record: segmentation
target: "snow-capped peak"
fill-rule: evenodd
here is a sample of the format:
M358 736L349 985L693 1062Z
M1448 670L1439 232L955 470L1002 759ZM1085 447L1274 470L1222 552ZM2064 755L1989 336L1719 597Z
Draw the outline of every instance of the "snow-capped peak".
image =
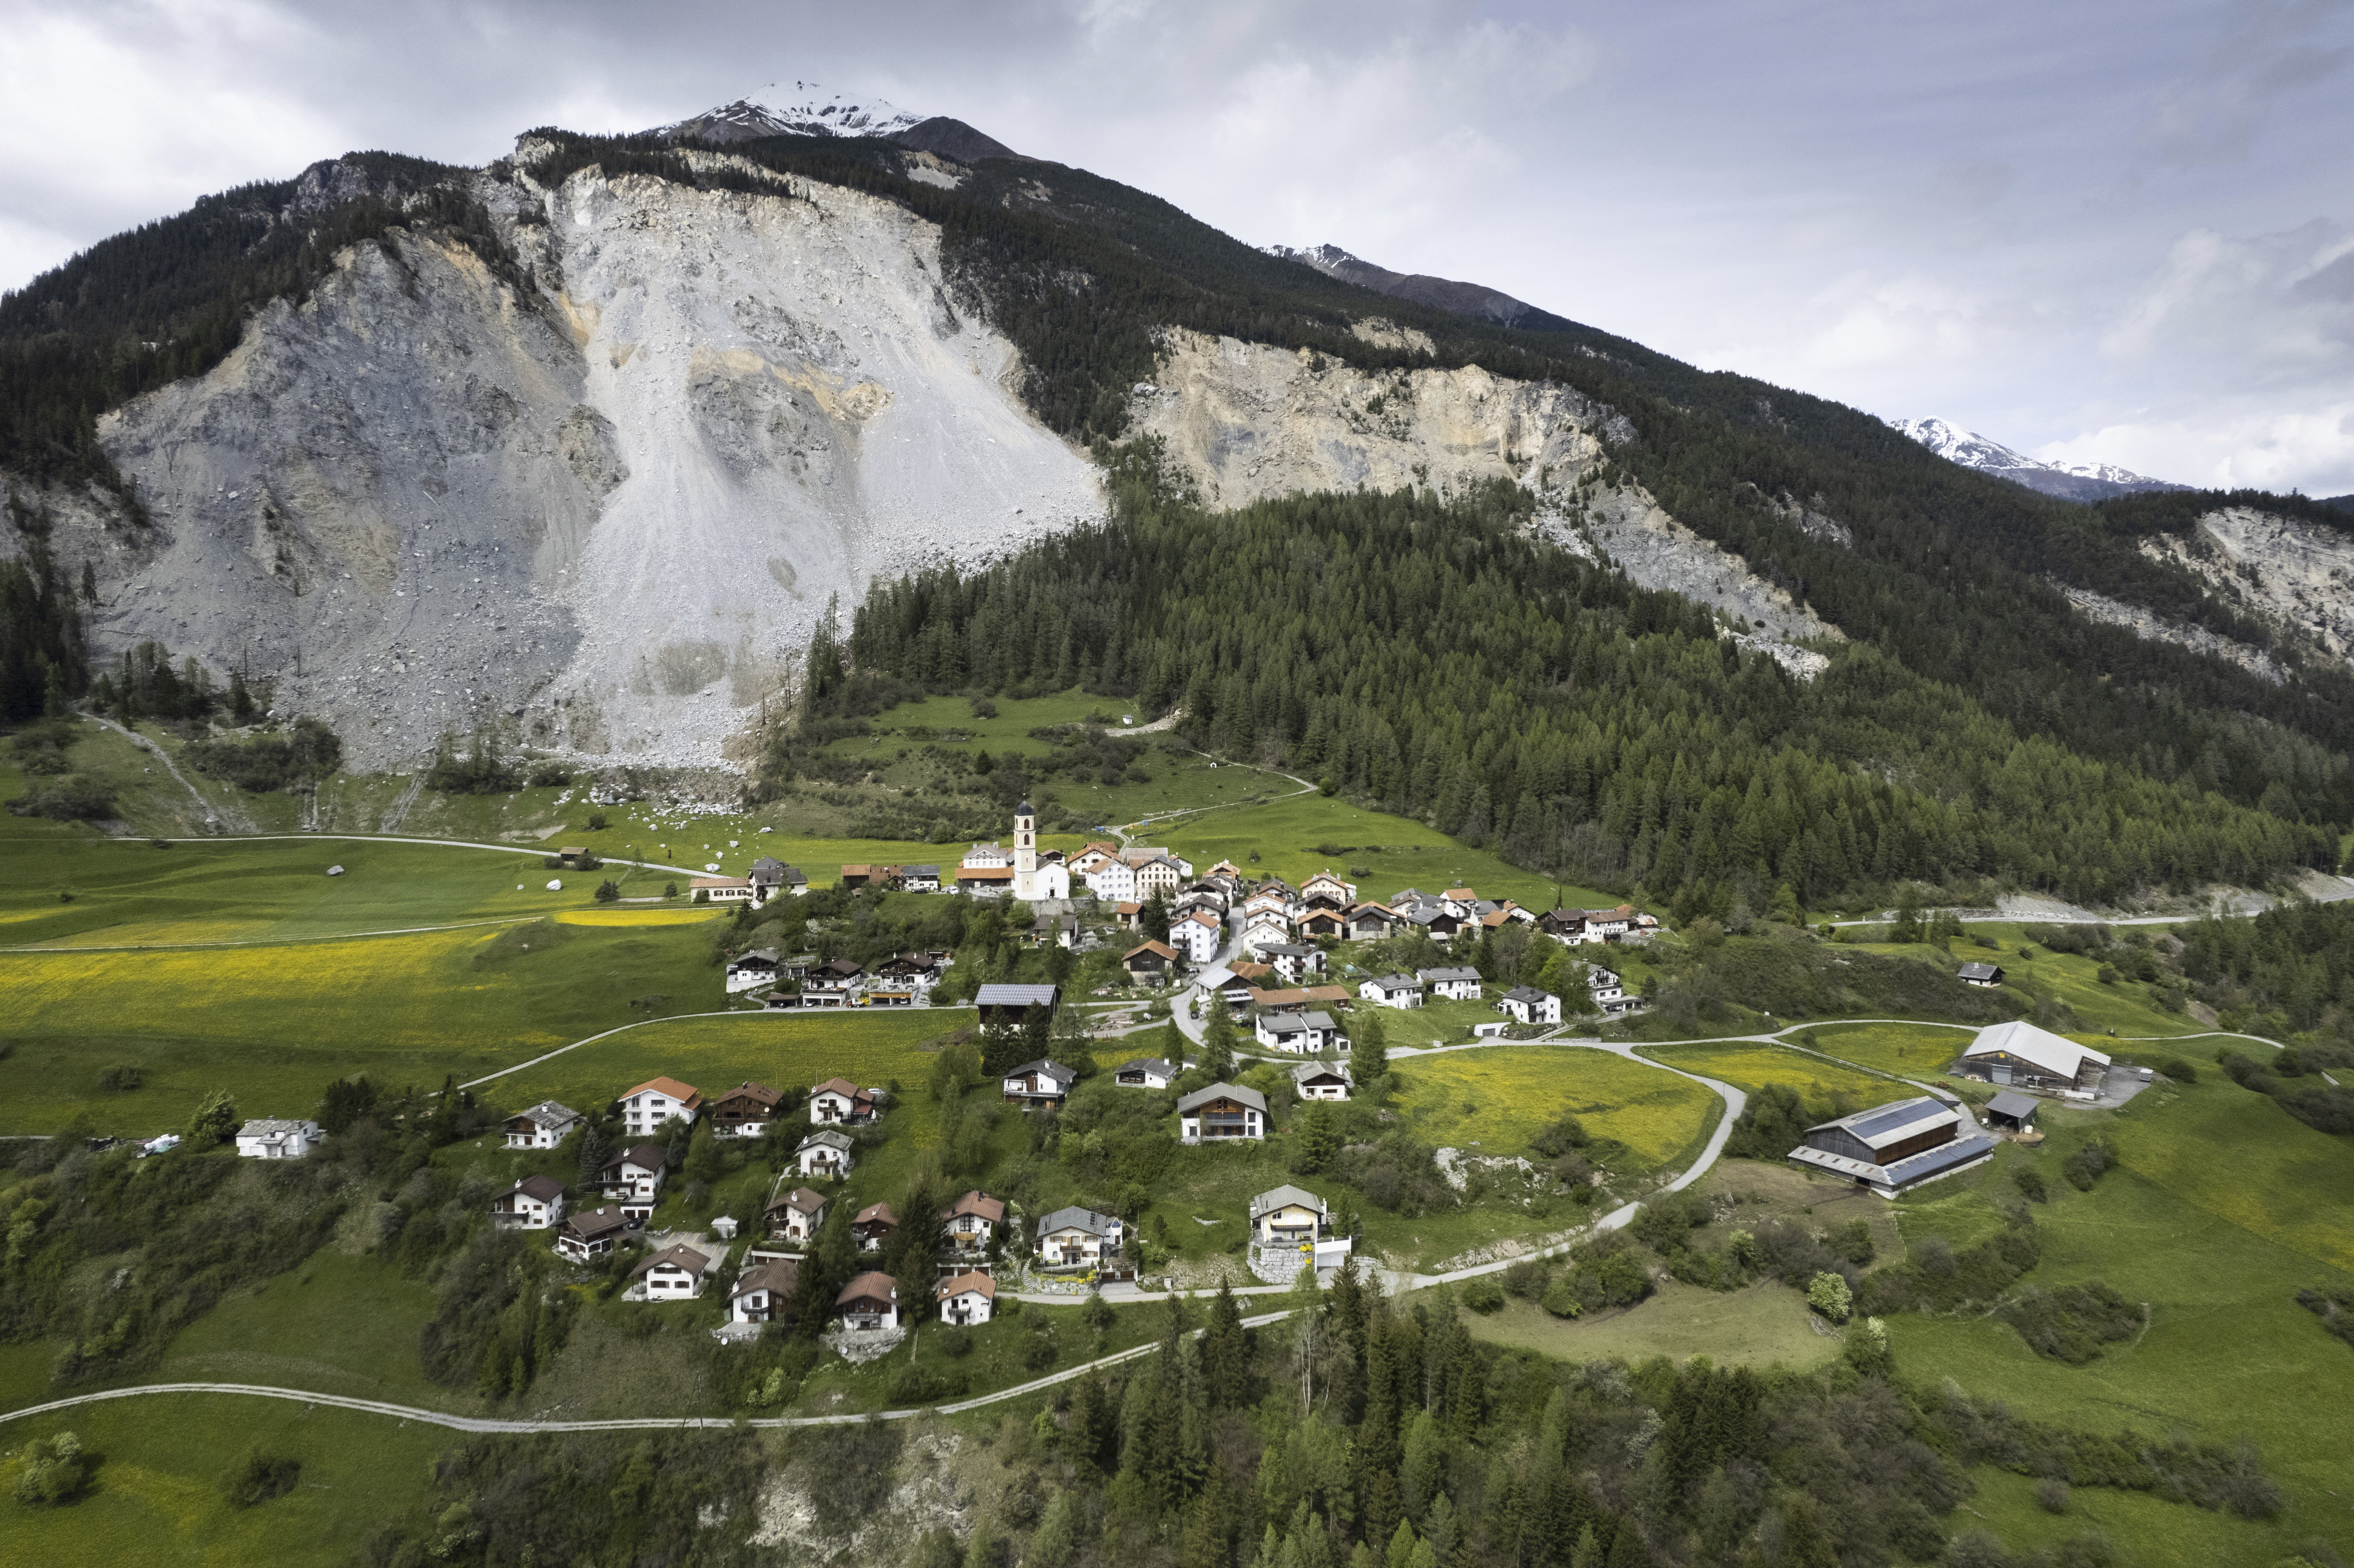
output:
M2000 477L2049 494L2087 501L2132 491L2178 490L2189 487L2152 479L2109 463L2053 464L2033 459L1990 439L1936 418L1890 421L1893 428L1947 461Z
M898 135L923 122L926 117L906 111L877 97L828 91L820 84L797 80L770 84L746 97L662 129L663 134L692 134L722 141L784 134L862 138L885 138Z

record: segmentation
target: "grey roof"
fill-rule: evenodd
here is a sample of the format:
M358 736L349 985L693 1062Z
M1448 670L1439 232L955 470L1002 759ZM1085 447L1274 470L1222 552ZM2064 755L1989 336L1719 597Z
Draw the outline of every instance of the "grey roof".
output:
M1256 1219L1265 1213L1288 1205L1296 1204L1311 1208L1320 1214L1327 1212L1327 1203L1323 1198L1294 1185L1284 1184L1257 1195L1250 1204L1250 1217Z
M1059 987L1050 984L991 983L981 986L976 998L977 1007L1052 1005L1056 1001Z
M1388 991L1419 989L1421 982L1416 977L1404 974L1391 974L1373 977L1368 982Z
M1504 1000L1533 1004L1552 1000L1551 994L1535 988L1527 986L1518 986L1506 992Z
M1300 1015L1301 1021L1309 1029L1331 1031L1337 1027L1331 1016L1320 1011L1307 1012Z
M902 868L903 876L928 876L937 879L939 874L939 866L936 863L907 864Z
M1075 1070L1046 1059L1037 1059L1021 1065L1007 1071L1002 1076L1009 1079L1036 1073L1047 1076L1057 1084L1066 1086L1076 1078Z
M306 1119L253 1119L243 1123L237 1136L243 1138L282 1138L299 1135L316 1137L320 1131L317 1122Z
M1960 1139L1937 1146L1883 1167L1891 1180L1897 1185L1921 1181L1943 1171L1990 1155L1996 1146L1993 1140L1980 1135Z
M1965 980L1989 980L1997 978L2001 972L1999 966L1985 962L1967 962L1960 967L1959 977Z
M544 1203L551 1202L561 1196L564 1191L563 1184L554 1177L542 1174L525 1178L501 1194L502 1198L519 1193Z
M1039 1223L1038 1234L1043 1236L1062 1229L1076 1229L1098 1235L1108 1234L1119 1224L1114 1217L1077 1206L1071 1206L1055 1211L1044 1217Z
M1319 950L1311 947L1299 944L1278 943L1263 944L1260 950L1264 953L1278 954L1298 957L1307 957Z
M579 1114L556 1101L546 1100L518 1113L515 1119L528 1119L544 1128L566 1124L582 1119Z
M1467 980L1476 982L1481 979L1477 969L1467 967L1447 967L1417 970L1417 978L1427 983Z
M1353 1082L1348 1065L1310 1062L1298 1065L1290 1068L1290 1075L1295 1082L1303 1084L1313 1078L1322 1076L1337 1077L1344 1083Z
M1257 1090L1225 1083L1217 1083L1181 1097L1175 1108L1182 1117L1212 1099L1229 1098L1259 1111L1264 1117L1267 1108L1264 1097Z
M750 868L751 879L758 880L770 875L779 875L788 869L784 863L770 856L761 856L754 861Z
M1896 1136L1945 1120L1958 1120L1959 1113L1935 1097L1921 1097L1879 1107L1809 1128L1809 1133L1834 1128L1842 1130L1875 1150L1882 1144L1898 1140Z
M2041 1107L2041 1102L2032 1097L2006 1090L1997 1093L1986 1107L1989 1113L2001 1115L2020 1119L2033 1116Z
M797 1151L815 1146L822 1146L845 1151L854 1147L854 1140L846 1134L833 1128L822 1128L805 1137L797 1148Z
M1176 1064L1163 1058L1153 1057L1135 1059L1119 1065L1115 1070L1115 1075L1136 1070L1140 1070L1150 1075L1174 1077L1180 1070Z

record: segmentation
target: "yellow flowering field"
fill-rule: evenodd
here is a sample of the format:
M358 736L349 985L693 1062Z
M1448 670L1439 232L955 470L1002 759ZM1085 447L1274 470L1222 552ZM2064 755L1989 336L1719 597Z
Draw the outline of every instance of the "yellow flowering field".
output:
M1748 1043L1644 1047L1641 1054L1681 1070L1712 1077L1750 1092L1768 1084L1787 1085L1810 1105L1825 1104L1844 1094L1860 1108L1913 1097L1919 1092L1904 1084L1829 1063L1797 1051Z
M554 916L560 924L595 927L646 927L699 924L716 918L720 911L708 907L698 908L688 906L673 908L614 909L598 908L561 911Z
M1487 1154L1523 1154L1537 1133L1568 1111L1577 1115L1590 1132L1625 1144L1638 1165L1648 1170L1674 1159L1712 1129L1723 1104L1712 1092L1684 1078L1599 1050L1533 1046L1477 1048L1393 1061L1398 1101L1417 1138L1435 1145L1479 1149Z

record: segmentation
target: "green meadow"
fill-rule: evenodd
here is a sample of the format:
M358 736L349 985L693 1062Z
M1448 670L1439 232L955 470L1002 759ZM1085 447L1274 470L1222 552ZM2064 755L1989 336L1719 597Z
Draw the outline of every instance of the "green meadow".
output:
M1878 1075L1856 1071L1797 1050L1752 1043L1638 1047L1638 1054L1685 1072L1714 1078L1751 1093L1771 1083L1793 1087L1809 1106L1849 1100L1858 1108L1912 1097L1918 1092L1910 1086Z

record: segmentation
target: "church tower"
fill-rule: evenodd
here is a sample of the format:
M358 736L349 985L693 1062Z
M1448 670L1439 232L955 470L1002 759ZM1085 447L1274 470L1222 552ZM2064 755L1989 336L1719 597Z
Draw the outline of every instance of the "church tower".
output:
M1035 819L1032 804L1025 800L1016 807L1013 837L1013 897L1026 902L1037 896L1037 859L1035 842Z

